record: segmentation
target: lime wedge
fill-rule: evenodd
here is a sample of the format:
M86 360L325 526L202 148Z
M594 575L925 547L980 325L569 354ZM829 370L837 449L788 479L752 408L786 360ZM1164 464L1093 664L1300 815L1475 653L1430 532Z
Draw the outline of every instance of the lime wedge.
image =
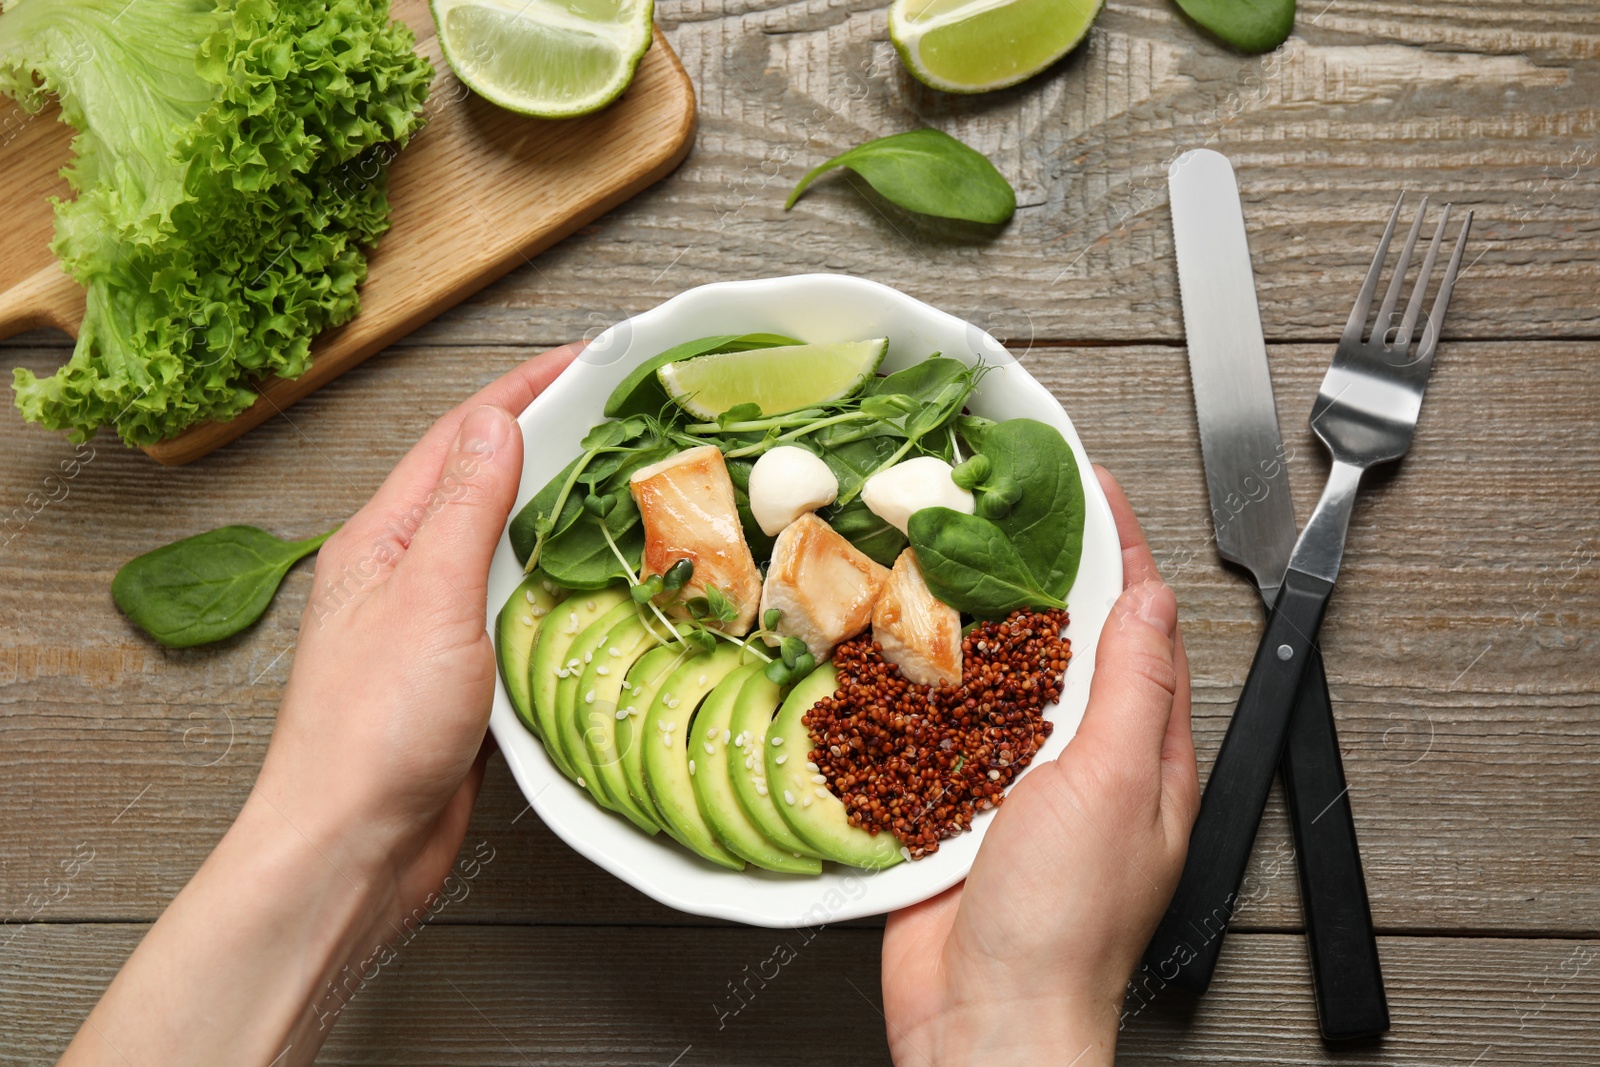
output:
M1103 0L894 0L889 12L889 33L907 69L919 80L935 89L963 93L978 93L1014 85L1051 66L1083 39L1103 5Z
M564 118L590 113L610 104L626 89L651 41L653 0L430 0L445 59L462 82L487 100L513 111L543 118Z
M860 390L875 373L887 350L887 337L860 341L777 347L706 355L664 365L657 372L658 380L669 397L691 415L710 421L736 405L751 403L758 405L764 415L775 415L847 397Z

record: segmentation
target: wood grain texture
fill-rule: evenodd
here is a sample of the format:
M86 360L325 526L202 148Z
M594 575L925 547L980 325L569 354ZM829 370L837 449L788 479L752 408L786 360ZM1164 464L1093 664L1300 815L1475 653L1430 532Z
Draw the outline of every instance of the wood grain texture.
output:
M1586 343L1443 344L1415 447L1400 471L1374 481L1355 516L1346 571L1323 635L1376 922L1384 930L1600 934L1600 699L1600 575L1595 560L1600 450L1591 430L1600 395ZM254 433L248 449L224 450L184 470L162 470L113 445L102 445L51 502L50 478L72 446L13 420L0 423L0 449L16 460L0 474L0 500L22 503L33 492L45 506L12 514L0 560L0 782L0 900L14 902L35 891L77 841L106 847L57 916L151 919L184 882L241 804L266 748L310 575L302 564L257 628L211 649L164 651L134 632L109 601L109 581L119 563L162 542L230 521L253 521L286 536L309 536L353 512L434 417L527 354L523 349L418 348L370 363ZM1184 351L1176 346L1033 348L1022 359L1075 416L1089 453L1122 478L1181 605L1196 688L1196 729L1203 770L1219 743L1260 629L1247 582L1222 568L1214 556ZM497 759L472 831L503 856L468 907L476 921L682 922L579 857L542 828ZM1302 422L1329 354L1326 346L1273 345L1271 355L1299 515L1308 515L1326 464ZM1280 799L1274 798L1258 842L1242 929L1298 929L1292 853Z
M318 1062L327 1065L670 1065L888 1065L880 992L878 932L830 929L789 933L743 928L680 930L649 928L471 927L440 920L399 949L397 961L347 998ZM1127 1064L1425 1065L1486 1063L1590 1066L1600 1057L1600 944L1592 941L1382 938L1394 1028L1381 1042L1330 1051L1317 1040L1302 939L1289 935L1239 935L1206 999L1196 1003L1150 987L1127 999L1117 1062ZM8 1064L51 1064L145 928L139 925L39 926L0 949L0 1044L15 1052Z
M310 369L295 380L268 378L253 406L226 423L205 422L144 450L162 464L182 465L212 451L264 422L462 299L661 179L680 163L691 147L695 123L695 93L679 61L658 30L627 93L602 112L575 120L541 121L506 111L467 91L444 62L425 1L396 0L394 14L416 30L419 49L435 66L425 125L390 166L391 229L371 253L360 312L352 321L318 336ZM67 160L70 131L47 114L23 125L0 159L0 180L24 194L10 201L16 218L0 235L0 334L45 324L73 332L84 311L81 289L57 265L47 246L52 211L44 193L66 195L54 171Z

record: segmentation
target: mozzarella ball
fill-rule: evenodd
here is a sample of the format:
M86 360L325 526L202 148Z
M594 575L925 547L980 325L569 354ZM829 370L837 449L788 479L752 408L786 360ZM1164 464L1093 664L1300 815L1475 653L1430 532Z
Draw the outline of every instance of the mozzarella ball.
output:
M915 512L927 507L944 507L966 514L974 514L975 499L972 493L957 486L952 477L952 466L938 457L926 456L903 461L874 475L863 486L861 498L868 509L885 521L903 532L907 532L909 520Z
M752 514L763 531L769 536L775 536L800 516L832 503L837 498L838 480L824 461L808 450L793 446L778 446L764 453L753 466L749 477L748 494Z

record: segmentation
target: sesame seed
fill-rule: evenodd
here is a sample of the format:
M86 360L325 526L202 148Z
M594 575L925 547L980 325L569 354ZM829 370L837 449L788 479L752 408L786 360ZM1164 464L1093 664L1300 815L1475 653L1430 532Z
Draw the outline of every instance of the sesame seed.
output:
M524 590L525 598L530 604L535 602L535 597L532 588Z
M596 607L595 601L591 599L588 599L585 604L586 610L593 612Z
M582 665L577 658L571 658L566 665L569 669L575 669Z
M536 619L541 618L549 614L550 610L549 608L536 603L531 609L531 613Z
M676 710L681 704L681 699L674 698L665 702L665 706L670 710Z
M671 736L670 732L662 734L662 742L664 746L670 748L672 744Z
M693 775L696 773L696 764L695 760L691 758L688 762L688 769L690 774Z
M576 778L576 782L579 786L583 788L587 788L587 784L585 778L581 777Z
M823 799L829 798L832 794L825 788L819 786L814 788L817 796Z
M584 700L586 704L593 704L595 699L596 693L594 689L590 689L585 693Z
M627 708L621 708L616 711L615 716L616 720L622 720L629 717L631 709Z
M583 663L587 664L592 663L593 655L592 651L586 651L583 657Z
M787 790L782 793L785 803L792 806L795 802L795 798L791 791Z
M564 679L569 677L571 673L567 668L560 668L555 673L557 678Z
M781 746L784 742L784 738L781 734L772 738L771 743L775 746Z
M519 622L526 627L531 627L534 621L532 617L528 615L521 615L519 618Z
M809 807L813 802L813 798L809 795L804 795L802 798L802 807Z
M755 788L759 796L768 796L768 790L766 786L762 784L757 784Z
M781 765L787 760L788 756L785 752L775 757L775 762L777 765Z
M699 686L703 686L707 684L708 680L708 676L705 674L701 674L698 679L697 684Z
M808 760L805 766L808 771L814 773L818 772L820 768L816 763Z
M617 647L613 646L607 649L608 655L612 657L616 657L620 658L622 654L620 650Z
M747 757L744 762L745 767L748 769L753 769L754 765L754 761L753 758Z
M599 676L609 675L610 671L608 667L602 665L595 668L595 673Z
M714 740L717 736L719 731L717 727L712 727L707 730L706 736L707 740Z
M820 773L812 776L811 780L818 785L825 785L827 781L826 777Z
M705 742L703 746L707 754L715 754L715 746L710 742Z

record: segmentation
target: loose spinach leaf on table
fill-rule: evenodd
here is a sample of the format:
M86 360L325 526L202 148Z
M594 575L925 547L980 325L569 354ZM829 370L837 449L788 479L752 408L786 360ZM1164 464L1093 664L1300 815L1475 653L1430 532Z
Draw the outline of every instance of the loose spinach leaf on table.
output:
M1060 608L1066 605L1041 587L1005 533L990 520L941 507L923 508L912 515L909 523L910 543L929 589L938 599L960 611L984 619L996 619L1022 608Z
M181 648L219 641L244 629L262 616L291 565L317 550L334 531L298 542L286 542L254 526L235 525L223 527L169 544L131 560L119 570L112 584L113 601L132 621L165 646Z
M788 211L818 176L841 166L855 171L881 195L901 207L923 214L991 224L1005 223L1014 214L1016 202L1014 189L985 156L953 137L930 127L872 140L826 161L803 176L784 205Z
M654 415L659 413L669 401L655 374L661 366L706 354L803 344L799 340L783 335L768 333L751 333L740 335L715 335L690 341L670 348L635 367L613 391L606 402L603 412L608 417L618 418L633 415Z
M1177 0L1178 6L1199 25L1226 43L1246 52L1261 53L1273 50L1284 41L1292 30L1295 12L1295 0Z
M1064 598L1073 584L1081 554L1085 515L1085 498L1079 470L1071 449L1057 429L1035 420L1019 418L996 423L984 434L980 453L991 461L987 484L1013 483L1021 493L1008 512L994 523L1007 536L1041 588L1055 598Z

